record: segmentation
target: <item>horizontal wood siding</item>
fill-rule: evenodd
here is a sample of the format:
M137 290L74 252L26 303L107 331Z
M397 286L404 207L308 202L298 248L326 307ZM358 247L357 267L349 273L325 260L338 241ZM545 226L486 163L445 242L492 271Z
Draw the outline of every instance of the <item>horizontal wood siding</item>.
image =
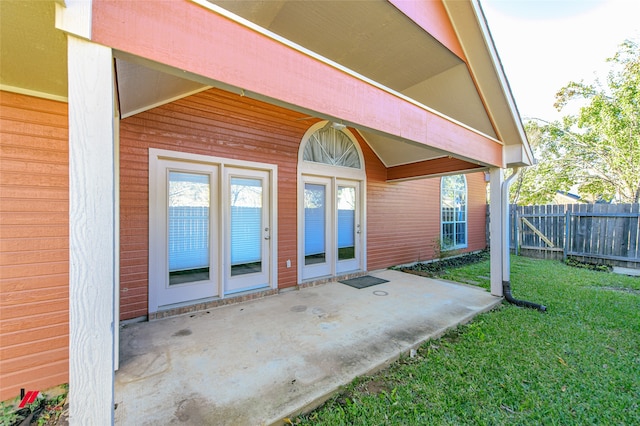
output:
M367 221L368 243L368 270L375 270L395 265L433 259L440 239L440 178L432 178L387 184L385 167L365 144L363 150L366 159L367 175ZM484 179L484 173L472 173L467 175L469 208L468 215L468 247L463 252L485 249L486 185Z
M468 248L464 251L475 251L487 248L486 239L486 220L487 198L487 185L484 172L467 174L468 204Z
M120 313L122 320L148 315L148 148L155 148L274 164L278 165L278 289L297 285L297 166L299 145L305 132L316 120L301 119L304 115L217 89L206 91L122 120L120 129L121 187L121 228ZM367 173L368 269L373 270L397 264L434 258L434 243L440 236L439 209L439 178L387 184L387 170L363 139L357 136L364 153ZM485 210L485 195L484 174L469 174L469 251L484 248ZM291 268L286 267L287 259L291 259Z
M212 89L125 119L121 123L121 269L120 273L121 297L121 320L147 315L148 283L148 147L273 164L278 165L278 255L278 288L285 288L297 285L297 200L297 157L299 145L305 132L315 120L298 120L305 115L217 89ZM291 268L286 267L286 259L291 259Z
M32 390L42 390L68 382L68 314L69 256L68 123L67 104L6 92L0 92L0 347L0 401L19 396L21 388Z

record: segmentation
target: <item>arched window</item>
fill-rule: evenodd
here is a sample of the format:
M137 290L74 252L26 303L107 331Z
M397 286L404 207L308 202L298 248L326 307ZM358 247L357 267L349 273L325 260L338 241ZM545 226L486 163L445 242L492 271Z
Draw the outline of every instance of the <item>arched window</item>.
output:
M456 175L442 177L441 182L441 249L447 250L463 248L467 247L467 190L466 179L464 175Z
M304 148L303 157L304 161L352 168L361 169L361 162L359 153L354 143L348 135L328 124L313 133L309 138Z

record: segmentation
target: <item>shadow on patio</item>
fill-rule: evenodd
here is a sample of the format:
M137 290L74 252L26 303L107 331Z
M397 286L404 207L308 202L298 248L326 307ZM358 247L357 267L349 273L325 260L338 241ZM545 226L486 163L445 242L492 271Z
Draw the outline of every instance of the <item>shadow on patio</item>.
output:
M216 308L205 312L126 326L121 330L120 365L115 384L116 425L188 424L193 425L254 425L271 424L317 406L354 378L371 372L393 361L401 354L499 304L501 300L479 288L421 277L391 270L371 273L390 282L359 290L336 282L248 302Z

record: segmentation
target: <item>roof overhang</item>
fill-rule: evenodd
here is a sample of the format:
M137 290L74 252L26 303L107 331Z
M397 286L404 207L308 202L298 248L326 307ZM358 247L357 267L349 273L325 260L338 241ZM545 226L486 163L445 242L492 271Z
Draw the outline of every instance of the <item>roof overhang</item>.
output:
M533 159L478 1L413 2L402 0L364 2L232 1L183 0L150 5L145 2L115 2L92 0L91 39L115 49L121 113L128 116L214 86L284 106L318 118L343 121L359 131L387 167L408 170L420 165L423 171L431 170L435 160L447 165L450 158L461 160L459 172L479 167L528 165ZM46 94L62 100L66 97L66 44L64 34L53 27L54 1L29 2L6 0L2 2L2 89ZM245 70L260 63L264 67L273 67L273 72L262 73L262 83ZM305 74L323 82L305 81ZM425 17L438 14L436 22ZM67 2L66 7L76 7L76 2ZM24 79L25 69L34 73ZM310 99L309 93L315 93L318 99Z
M514 167L533 165L535 161L516 105L481 6L478 0L463 1L455 0L443 0L460 41L476 85L483 98L487 112L493 123L496 131L497 138L505 144L505 166Z

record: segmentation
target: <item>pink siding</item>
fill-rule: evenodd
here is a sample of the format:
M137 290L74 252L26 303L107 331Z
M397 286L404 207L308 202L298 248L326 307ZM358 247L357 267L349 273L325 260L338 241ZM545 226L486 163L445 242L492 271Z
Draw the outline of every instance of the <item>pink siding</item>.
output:
M394 183L387 183L385 170L370 149L364 145L363 150L367 159L368 269L374 270L400 264L433 259L440 236L440 177ZM468 247L465 251L481 250L486 247L485 237L486 211L486 185L484 181L484 172L467 174L469 207L468 220Z
M278 288L284 288L297 285L297 156L301 139L313 120L298 120L302 114L216 89L212 89L122 120L121 128L121 320L147 315L148 267L148 147L269 163L278 165L278 215L279 231ZM387 184L387 170L363 140L358 136L365 158L367 174L368 252L370 270L433 257L433 246L440 234L439 213L439 178ZM469 250L484 248L485 200L483 173L469 175ZM292 268L285 268L286 259L292 259Z
M67 104L6 92L0 92L0 344L0 402L18 396L21 388L43 390L68 381L68 322L69 220Z
M213 89L123 120L121 128L121 320L147 315L148 267L148 147L267 163L278 164L278 190L279 254L278 266L279 288L297 285L296 247L297 211L296 193L297 189L297 153L302 136L313 121L299 120L303 115L284 109L219 90ZM286 268L286 259L291 259L291 268Z
M2 384L0 390L0 400L15 397L21 388L42 389L66 382L68 378L68 143L66 104L3 92L0 101L0 147L2 155L0 166L0 253L1 310L0 323ZM298 148L303 134L314 120L298 120L301 114L219 90L213 89L123 120L121 130L121 320L147 315L148 221L148 147L278 164L279 289L297 285L296 264L297 230L296 173ZM368 270L432 258L435 243L439 235L439 178L387 184L387 170L363 140L358 136L365 158L367 172ZM469 206L469 250L483 249L485 244L485 185L483 173L468 174ZM292 259L292 268L285 268L285 259Z
M288 104L340 118L347 122L401 137L490 165L502 165L502 145L494 140L382 90L342 71L310 57L215 13L209 12L193 2L184 0L158 2L93 0L92 5L92 37L95 42L242 89ZM440 5L437 19L448 19Z

